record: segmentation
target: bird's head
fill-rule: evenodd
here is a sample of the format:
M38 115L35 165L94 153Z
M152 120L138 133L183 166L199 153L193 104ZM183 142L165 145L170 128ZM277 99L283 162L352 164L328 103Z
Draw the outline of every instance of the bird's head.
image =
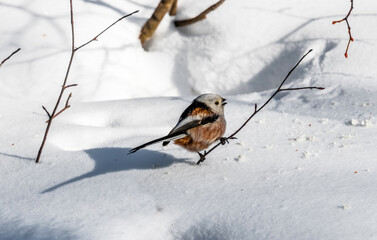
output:
M197 97L195 100L199 102L203 103L210 108L213 112L217 114L222 115L224 114L224 105L227 104L226 99L222 98L221 96L216 94L209 93L207 94L203 94Z

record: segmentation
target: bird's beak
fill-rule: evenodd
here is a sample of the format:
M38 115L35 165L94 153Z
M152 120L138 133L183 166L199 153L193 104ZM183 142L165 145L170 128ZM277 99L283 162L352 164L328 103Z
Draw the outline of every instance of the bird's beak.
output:
M222 104L223 106L227 104L226 99L223 98L222 100Z

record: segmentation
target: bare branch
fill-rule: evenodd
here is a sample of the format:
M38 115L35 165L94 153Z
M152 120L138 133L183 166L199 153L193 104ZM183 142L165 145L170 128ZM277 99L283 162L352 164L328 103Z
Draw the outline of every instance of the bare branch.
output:
M129 14L123 16L110 25L98 34L93 38L87 42L76 48L75 51L76 51L87 45L92 42L98 40L98 37L101 35L116 24L120 21L140 11L138 10L135 11Z
M284 91L292 91L297 90L312 89L323 90L326 88L320 87L302 87L298 88L287 88L278 90L281 92Z
M139 11L136 11L122 17L109 26L97 35L91 40L75 49L75 37L74 24L73 5L72 0L69 0L70 4L70 11L71 33L71 54L62 86L60 93L54 108L51 114L43 107L47 114L48 112L49 117L43 139L36 158L36 163L38 163L40 159L51 125L53 117L54 118L66 110L70 107L69 103L70 97L71 99L72 94L69 95L66 101L65 107L57 113L56 113L62 98L63 94L66 89L70 87L77 86L77 84L66 85L67 81L75 54L76 51L87 45L96 39L102 34L118 22L127 17Z
M38 163L46 141L52 121L52 117L54 117L61 100L63 94L65 89L66 84L75 53L75 35L74 30L73 11L73 7L72 0L70 0L70 10L71 30L71 54L70 58L61 90L58 98L52 113L47 125L43 139L36 159L36 163Z
M350 9L348 13L345 18L342 19L337 21L333 21L332 24L340 23L341 22L345 21L347 25L348 30L349 38L346 49L345 54L346 59L348 56L348 51L350 44L351 41L355 41L354 40L351 34L351 29L350 25L348 21L348 17L349 17L353 9L353 0L350 0L351 4Z
M207 14L213 11L221 5L226 0L221 0L219 1L208 8L197 16L193 18L184 20L178 20L174 21L175 26L177 27L181 27L189 25L195 23L204 19L205 19Z
M42 105L42 107L48 116L50 120L51 119L51 115L46 108Z
M150 18L147 21L143 26L140 32L139 38L142 44L144 44L154 33L163 18L167 12L171 9L173 4L176 0L161 0L157 7Z
M67 106L62 109L48 120L45 122L48 123L53 119L59 115L70 107L70 105Z
M248 119L233 133L228 137L223 138L223 139L209 150L204 152L204 154L200 154L200 158L197 164L199 164L204 161L206 156L219 146L224 144L222 143L227 142L229 141L227 140L235 139L235 135L242 130L253 117L259 112L275 97L277 93L284 91L300 90L307 89L319 89L321 90L325 88L319 87L312 87L292 88L282 89L283 85L291 74L297 67L301 62L312 50L311 48L296 64L289 72L281 83L279 87L277 89L265 103L259 108L257 108L257 104L254 105L254 111Z
M66 101L65 107L67 108L70 107L69 102L70 98L72 97L72 93L70 93Z
M66 89L70 87L74 87L79 85L77 84L71 84L64 87Z
M71 92L66 101L65 107L62 109L48 120L45 122L47 123L59 115L66 110L72 106L69 105L69 101L72 96L72 94Z
M0 67L8 60L15 54L22 49L20 48L19 48L12 53L0 63Z
M156 8L152 15L143 26L140 32L139 38L141 43L144 44L149 39L150 39L156 30L164 16L169 11L170 16L174 16L176 15L178 0L160 0L159 4ZM191 19L183 20L178 20L174 21L175 27L180 27L189 25L205 19L207 14L219 7L225 0L220 0L208 8L201 13L197 16Z
M171 16L175 16L177 11L178 0L174 0L174 1L169 12L170 17Z

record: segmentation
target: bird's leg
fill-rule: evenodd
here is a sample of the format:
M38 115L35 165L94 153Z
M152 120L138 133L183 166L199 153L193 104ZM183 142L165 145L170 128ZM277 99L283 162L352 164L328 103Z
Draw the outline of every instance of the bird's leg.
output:
M198 165L205 160L206 151L204 151L204 154L199 153L201 152L196 152L199 154L200 158L198 162L197 163Z
M229 142L227 138L223 137L222 137L219 139L221 144L224 145L227 143L229 144Z
M221 144L224 145L228 143L229 144L228 138L229 139L238 139L235 137L222 137L219 139Z

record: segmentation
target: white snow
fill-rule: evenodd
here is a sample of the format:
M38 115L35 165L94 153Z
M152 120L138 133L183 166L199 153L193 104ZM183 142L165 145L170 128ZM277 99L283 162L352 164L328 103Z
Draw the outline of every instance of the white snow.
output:
M70 55L70 39L69 0L0 0L0 61L19 47L23 48L0 68L0 240L88 239L164 239L231 239L290 240L294 239L359 240L377 239L377 150L376 146L377 76L377 2L372 0L354 1L354 9L349 19L355 41L351 43L347 59L343 56L349 38L345 22L332 25L332 21L341 19L349 12L350 0L286 1L227 1L203 21L182 29L175 29L173 20L194 16L216 1L179 0L177 17L166 16L144 51L137 37L141 27L157 5L159 0L74 0L76 46L86 42L121 16L140 9L137 14L117 24L97 40L76 53L68 81L79 85L66 91L61 107L70 92L74 94L70 101L71 107L54 120L40 164L33 163L44 134L47 118L41 104L51 111L60 90ZM213 151L201 165L195 165L199 155L184 150L175 145L163 147L158 143L128 156L130 148L168 133L182 112L198 94L210 92L218 93L229 100L225 110L228 125L226 135L233 133L254 110L254 103L261 107L301 56L310 49L314 49L291 76L285 87L321 86L327 89L279 93L230 143Z

